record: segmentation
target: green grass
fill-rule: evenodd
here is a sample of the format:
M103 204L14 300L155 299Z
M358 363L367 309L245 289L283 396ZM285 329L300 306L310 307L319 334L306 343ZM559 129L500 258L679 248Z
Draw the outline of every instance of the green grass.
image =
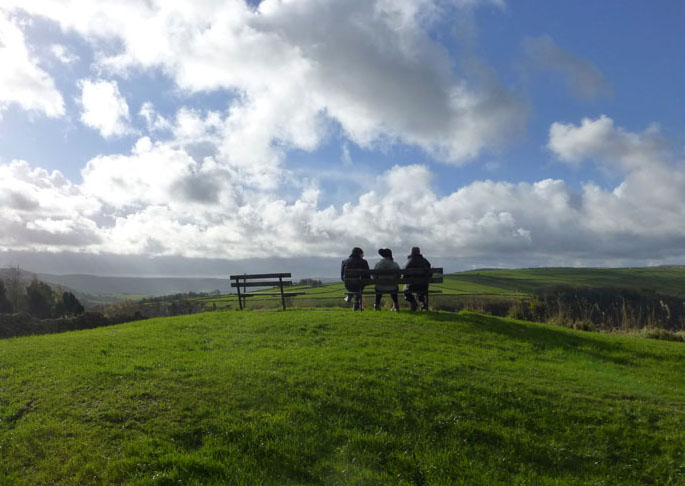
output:
M507 270L479 270L445 274L443 283L431 285L431 288L443 292L432 298L438 299L471 296L488 296L505 298L516 298L529 295L546 287L562 285L576 287L628 289L633 290L649 290L661 295L685 298L685 267L646 267L639 268L542 268ZM288 288L288 291L303 292L307 295L296 297L291 304L299 307L341 305L340 300L344 294L343 284L335 282L318 287L301 286ZM218 297L211 297L196 299L204 301L210 306L215 303L218 308L238 308L236 296L225 295ZM268 298L249 298L247 307L277 307L280 299Z
M440 290L442 294L436 294L433 298L475 295L486 295L510 297L520 296L525 294L514 289L504 288L473 282L468 279L462 279L453 274L444 276L444 283L431 285L431 289ZM288 301L290 305L298 307L316 307L321 306L328 307L332 305L344 306L342 299L345 294L343 283L328 283L318 287L302 286L296 286L288 287L286 292L303 292L304 294ZM216 305L218 309L227 308L238 309L238 303L236 295L223 295L197 298L192 300L204 301L208 306ZM280 306L280 297L252 297L247 300L247 308L275 308ZM373 297L364 297L368 300L367 305L371 305ZM278 288L262 290L264 292L275 292Z
M685 388L682 383L685 348L682 344L603 334L583 333L562 328L470 314L325 311L221 312L135 322L108 328L0 341L0 485L105 484L166 485L300 485L420 485L672 485L685 484Z
M509 270L481 270L452 274L449 278L460 283L455 285L468 284L481 285L497 289L504 292L509 291L531 293L543 287L553 285L562 285L588 287L619 288L637 290L647 289L652 290L659 294L680 297L685 297L685 267L646 267L638 268L544 268Z

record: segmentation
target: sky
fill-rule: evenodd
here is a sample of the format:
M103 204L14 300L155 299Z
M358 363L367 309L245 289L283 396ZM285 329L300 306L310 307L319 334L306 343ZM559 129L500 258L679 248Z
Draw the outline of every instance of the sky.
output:
M414 245L452 270L486 267L563 266L634 266L685 263L685 30L684 1L607 0L602 2L465 0L0 0L0 263L46 261L46 256L71 262L126 261L188 262L185 271L203 261L206 274L219 262L262 259L338 261L359 245L372 258L378 248L390 247L400 261Z

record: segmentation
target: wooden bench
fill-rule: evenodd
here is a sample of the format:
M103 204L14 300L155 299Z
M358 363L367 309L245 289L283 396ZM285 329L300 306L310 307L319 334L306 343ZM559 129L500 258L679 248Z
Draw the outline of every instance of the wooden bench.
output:
M388 270L384 270L346 269L344 277L345 285L366 287L378 284L378 277L387 277L389 281L391 276L398 285L417 285L439 283L443 283L443 268L410 268L412 269ZM437 294L443 292L439 290L426 290L426 307L428 304L428 298L429 294ZM375 295L378 291L374 290L372 291L363 291L359 292L361 300L361 295ZM381 282L381 285L393 284L385 279ZM403 292L401 289L397 292Z
M292 286L291 273L271 273L269 274L253 274L231 275L231 287L237 290L238 301L240 310L244 309L246 303L245 299L248 297L263 296L280 296L283 310L286 309L285 297L295 296L305 294L302 292L285 292L283 287ZM247 288L256 288L254 287L271 288L278 287L279 292L247 292Z

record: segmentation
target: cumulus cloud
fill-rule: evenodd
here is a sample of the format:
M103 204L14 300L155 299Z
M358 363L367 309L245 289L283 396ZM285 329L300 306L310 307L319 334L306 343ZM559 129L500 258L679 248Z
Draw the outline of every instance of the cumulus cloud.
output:
M216 2L172 2L44 0L5 0L6 8L14 7L55 20L64 30L76 32L93 45L98 73L129 75L140 69L159 70L173 79L182 94L216 91L226 95L228 109L220 112L183 107L163 117L149 101L137 111L148 131L127 153L95 156L83 167L79 184L20 161L0 165L0 246L4 248L220 258L326 256L345 254L352 245L400 250L419 244L427 254L499 260L501 254L554 263L555 258L585 262L627 256L658 259L683 254L685 231L676 224L685 217L685 170L654 126L638 133L622 129L606 116L574 123L555 123L550 127L548 149L564 164L596 163L618 173L622 181L609 190L588 182L578 190L554 178L527 184L480 180L444 196L435 191L432 171L425 165L398 165L380 175L367 168L347 177L364 177L359 196L345 203L324 206L317 181L296 180L283 162L289 149L313 150L334 133L343 132L343 163L358 167L350 158L350 145L374 148L396 143L412 144L444 162L459 164L512 137L525 120L527 108L487 71L460 73L449 55L429 34L447 9L475 7L477 0L265 0L254 6L239 0ZM88 78L81 82L82 122L110 138L133 133L128 105L115 81ZM532 42L533 57L545 68L564 72L580 94L598 93L599 80L582 61L545 39ZM345 166L320 169L332 178L349 170Z
M43 169L31 167L26 161L14 161L8 164L0 165L0 247L7 249L34 248L52 250L71 249L86 250L96 248L101 242L101 236L97 225L92 218L96 217L101 205L98 200L84 195L78 186L70 182L58 171L49 172Z
M83 183L74 185L58 173L49 173L19 161L0 168L2 187L2 245L9 248L67 248L112 253L225 258L327 256L345 254L353 244L371 248L387 246L399 251L418 244L430 255L499 261L505 258L538 259L542 263L597 263L629 257L657 262L675 256L684 257L685 230L677 223L685 218L685 171L682 163L655 151L649 164L623 165L624 179L614 188L606 189L589 182L577 191L560 180L548 179L532 183L477 181L441 197L433 188L433 174L426 165L398 165L379 176L358 199L339 205L322 206L320 189L312 183L291 200L285 200L272 190L248 187L239 171L230 169L210 155L199 161L179 145L141 138L129 154L95 157L82 172ZM575 157L601 157L601 165L613 154L630 158L619 141L646 155L651 147L653 132L633 133L614 125L607 117L564 127L563 134L550 134L550 147L561 140L556 137L576 137ZM600 132L605 144L595 139L601 135L581 136L592 127Z
M271 172L289 147L310 150L322 142L332 121L351 140L364 147L395 142L414 144L444 162L459 164L516 136L528 113L523 103L495 80L460 75L447 52L428 35L431 26L445 9L472 8L479 3L502 4L498 1L453 0L369 1L300 0L296 1L264 0L256 8L241 0L222 2L154 2L118 1L83 2L56 0L38 0L28 3L9 0L9 4L55 20L65 29L75 31L94 44L122 45L120 51L100 57L98 67L123 74L134 68L159 69L173 77L179 87L190 92L226 90L237 93L227 124L228 137L223 148L232 163L252 166L261 157Z
M79 57L75 54L67 47L61 44L54 44L49 48L54 57L63 64L69 65L74 63L78 61Z
M171 127L171 123L163 116L156 111L152 102L146 101L141 107L139 111L139 116L145 120L148 132L157 132L169 130Z
M547 146L561 161L572 164L576 164L588 159L614 167L629 170L644 168L650 166L668 158L668 145L659 134L658 126L654 125L648 127L643 133L632 133L614 125L614 121L605 114L596 119L584 118L579 126L557 122L552 124L549 133L549 141Z
M82 106L81 120L85 125L98 131L104 138L108 138L126 135L133 132L130 123L129 108L125 98L120 94L117 81L95 80L86 80L79 81L81 92L80 102Z
M611 118L603 115L597 119L583 119L579 125L556 123L551 126L548 148L564 162L573 163L588 160L624 175L623 181L611 192L605 191L589 183L585 189L587 204L592 208L593 216L587 223L594 231L623 232L648 238L652 235L679 237L681 231L675 223L685 215L685 163L674 156L655 125L640 133L631 132L616 126Z
M16 104L25 110L42 113L49 117L54 118L63 116L65 112L64 101L51 76L39 67L38 61L32 54L27 46L23 32L18 25L0 9L0 67L0 117L10 104Z
M581 58L558 46L552 37L546 35L539 37L529 37L524 40L523 47L529 63L533 68L555 72L563 76L569 88L575 95L585 99L593 99L599 96L611 95L613 91L611 84L597 66L588 60Z
M199 163L184 150L175 148L168 144L153 144L147 137L138 141L130 155L99 156L89 161L82 171L83 182L82 191L121 211L135 211L150 205L155 206L166 205L183 215L189 210L188 205L196 202L204 205L210 202L219 202L218 187L223 187L227 196L221 200L223 209L231 209L233 203L231 198L242 184L232 179L236 176L209 158Z

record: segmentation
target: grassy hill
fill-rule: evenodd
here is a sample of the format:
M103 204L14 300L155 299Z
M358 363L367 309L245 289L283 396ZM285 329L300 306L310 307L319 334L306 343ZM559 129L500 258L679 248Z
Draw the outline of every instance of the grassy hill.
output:
M32 272L21 269L7 268L0 268L0 278L9 282L13 273L17 272L21 282L26 286L35 277L55 288L73 292L79 299L81 303L87 307L112 303L124 300L136 300L145 297L167 295L178 293L199 292L211 292L215 290L222 290L227 291L230 287L230 280L226 278L173 278L151 277L114 277L74 274L58 275Z
M409 484L685 485L685 390L682 373L685 362L685 345L616 335L584 333L557 327L470 314L325 311L221 312L143 321L93 330L0 341L0 485L73 484L197 485L316 484L326 485Z
M435 284L430 287L443 292L436 298L473 295L505 297L525 296L552 286L562 286L592 288L608 288L634 290L649 290L661 295L681 298L685 297L685 267L675 266L664 266L660 267L628 268L542 268L520 269L489 269L459 272L445 275L443 284ZM308 295L295 300L324 300L329 301L340 300L344 292L342 282L336 282L317 287L300 286L291 288L293 291L304 292ZM218 307L238 303L235 297L226 295L219 298L212 297L203 299L210 303L216 303Z
M431 297L432 309L454 311L467 310L540 322L554 323L578 329L604 331L649 332L655 337L684 340L685 336L685 267L656 267L611 269L607 268L543 268L508 270L478 270L444 275L444 283L431 285L431 289L440 291ZM342 300L344 291L342 283L331 283L317 287L297 286L288 290L305 293L288 302L288 307L316 307L345 306ZM238 308L237 298L233 294L196 299L208 309ZM280 304L279 299L257 296L248 299L248 308L277 308ZM366 306L371 307L373 297L366 296ZM401 307L409 307L401 301Z
M638 290L648 289L662 295L685 297L685 267L677 266L663 266L661 267L627 268L543 268L508 270L480 270L451 274L448 279L451 288L460 289L465 285L476 285L486 287L484 293L511 292L531 293L548 286L561 285L592 288L614 288Z

